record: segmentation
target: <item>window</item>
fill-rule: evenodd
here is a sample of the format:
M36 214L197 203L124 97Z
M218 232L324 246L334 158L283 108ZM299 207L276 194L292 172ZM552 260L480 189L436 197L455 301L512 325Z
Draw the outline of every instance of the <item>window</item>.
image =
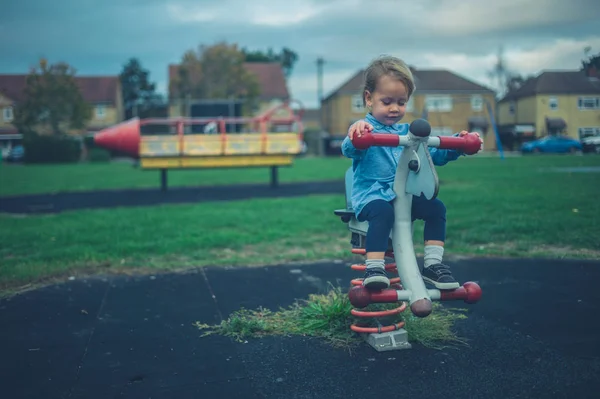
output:
M580 139L582 139L586 137L595 136L600 136L600 127L580 127L578 130Z
M514 115L516 110L516 103L513 101L511 101L509 105L509 113L510 115Z
M95 113L96 119L103 119L105 116L105 106L101 104L95 106Z
M557 110L558 108L558 99L555 97L550 97L548 103L550 111L551 110Z
M578 102L578 108L581 110L593 110L600 109L600 97L579 97Z
M449 96L427 96L425 100L425 106L428 111L439 112L447 112L452 110L452 98Z
M12 121L14 117L13 112L13 108L9 106L10 107L7 107L3 108L3 120L7 122L11 122Z
M356 113L360 113L364 112L363 99L361 95L353 95L351 100L352 104L352 112Z
M450 136L454 134L452 128L448 127L432 127L431 130L431 136Z
M482 111L483 107L483 100L482 96L478 95L475 95L471 97L471 106L473 111Z

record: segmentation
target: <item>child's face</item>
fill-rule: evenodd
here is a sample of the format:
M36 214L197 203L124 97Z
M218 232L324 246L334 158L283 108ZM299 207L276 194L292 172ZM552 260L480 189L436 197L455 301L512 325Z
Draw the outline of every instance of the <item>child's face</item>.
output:
M406 104L409 99L408 92L405 84L401 81L389 75L383 75L378 81L374 92L365 91L365 98L367 106L371 108L371 114L381 123L388 126L392 125L400 121L405 114Z

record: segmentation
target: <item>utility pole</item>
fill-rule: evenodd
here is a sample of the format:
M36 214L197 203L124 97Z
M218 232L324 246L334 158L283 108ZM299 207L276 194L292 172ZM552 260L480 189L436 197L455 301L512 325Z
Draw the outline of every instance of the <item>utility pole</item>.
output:
M323 98L323 70L324 60L321 56L317 60L317 85L318 105L320 109L320 105Z
M325 152L324 145L323 129L324 125L323 120L323 111L322 107L323 93L323 70L324 60L321 56L317 60L317 91L318 101L317 103L319 119L319 124L321 132L319 133L317 151L318 156L323 156Z

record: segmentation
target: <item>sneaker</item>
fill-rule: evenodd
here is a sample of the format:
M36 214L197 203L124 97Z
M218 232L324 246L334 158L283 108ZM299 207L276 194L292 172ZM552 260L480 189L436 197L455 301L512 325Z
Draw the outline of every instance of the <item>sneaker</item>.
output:
M390 282L384 269L380 268L368 268L365 273L363 281L363 285L369 290L381 290L389 287Z
M438 263L424 268L422 275L423 280L433 285L438 289L447 290L455 289L460 287L460 285L453 277L449 267L441 263Z

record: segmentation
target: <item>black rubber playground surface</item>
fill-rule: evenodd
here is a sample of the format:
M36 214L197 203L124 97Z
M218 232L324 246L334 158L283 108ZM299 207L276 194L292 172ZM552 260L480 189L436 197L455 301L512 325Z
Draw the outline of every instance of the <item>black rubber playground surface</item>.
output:
M201 337L193 322L216 323L242 307L252 309L262 306L276 310L312 293L325 293L329 283L346 287L357 274L345 264L333 263L241 269L210 268L184 274L102 277L71 281L29 292L0 301L0 355L1 396L5 398L372 398L379 397L430 398L597 398L600 390L600 289L600 262L583 261L474 259L451 262L457 278L479 282L484 294L479 304L446 303L450 306L469 307L468 318L455 325L459 335L469 340L470 346L436 351L415 344L412 349L379 353L365 344L353 353L327 346L321 340L302 337L272 337L239 343L222 336Z
M142 206L151 206L161 204L177 204L224 200L239 200L253 198L282 197L301 196L315 194L335 194L344 193L344 180L324 181L293 183L281 183L276 187L272 187L268 184L253 184L195 187L173 187L163 192L159 188L65 192L50 194L11 196L0 197L0 212L25 214L32 213L55 213L72 210L117 207Z

